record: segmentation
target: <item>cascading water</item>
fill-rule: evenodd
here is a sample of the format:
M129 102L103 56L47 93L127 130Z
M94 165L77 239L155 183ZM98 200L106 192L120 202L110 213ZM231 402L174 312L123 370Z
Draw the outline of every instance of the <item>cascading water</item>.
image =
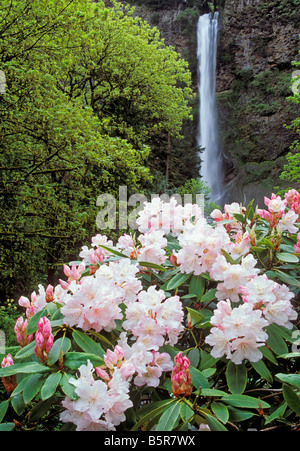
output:
M200 16L198 23L197 36L197 55L198 59L199 89L200 104L199 111L199 120L198 143L199 148L205 149L201 155L202 160L200 174L202 181L205 181L212 191L210 197L211 201L220 202L222 198L222 161L219 149L217 112L215 100L216 82L216 65L217 45L218 23L218 12L213 14L207 14Z

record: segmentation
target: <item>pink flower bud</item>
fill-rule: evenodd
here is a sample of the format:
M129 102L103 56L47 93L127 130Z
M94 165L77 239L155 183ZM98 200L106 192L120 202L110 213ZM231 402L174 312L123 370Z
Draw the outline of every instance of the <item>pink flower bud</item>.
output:
M105 381L109 381L110 379L110 377L105 370L99 367L96 367L95 369L98 376L99 377Z
M118 358L117 360L117 356L115 353L108 349L106 354L103 358L106 365L109 369L113 369L117 364Z
M26 320L24 321L23 317L21 317L16 321L14 329L16 334L17 341L22 348L33 341L33 335L27 335L27 329L28 321Z
M182 355L182 352L179 352L175 357L175 365L172 371L171 382L172 380L172 389L173 393L176 397L180 396L184 396L186 397L191 395L193 389L192 387L191 376L189 370L190 363L188 358Z
M52 285L48 285L48 286L45 291L45 298L47 303L52 302L54 299L54 292L53 287Z
M35 353L39 360L43 362L47 361L49 351L52 349L54 338L52 334L51 322L45 317L44 317L39 320L37 329L38 329L35 335L36 344L34 349Z
M3 377L1 379L4 386L7 392L10 393L16 388L17 384L16 374L11 376ZM11 354L9 354L2 360L1 365L2 368L10 366L14 364Z

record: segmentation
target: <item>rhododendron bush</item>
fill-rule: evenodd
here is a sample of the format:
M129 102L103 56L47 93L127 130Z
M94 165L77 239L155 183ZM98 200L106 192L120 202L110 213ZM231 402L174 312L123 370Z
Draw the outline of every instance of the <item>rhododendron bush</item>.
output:
M80 260L63 266L65 276L56 287L40 285L30 298L23 296L18 300L25 313L16 321L15 330L19 346L10 349L2 358L0 375L8 394L7 399L0 404L1 429L31 429L39 426L55 413L60 429L108 431L134 431L263 430L282 427L291 430L299 428L300 402L299 346L298 313L300 285L300 193L292 189L282 197L274 195L265 199L266 209L255 209L252 202L246 207L234 203L214 212L206 219L197 205L181 205L172 198L168 204L157 198L146 204L137 219L138 231L135 235L123 234L115 244L104 235L99 234L92 238L91 245L81 248Z

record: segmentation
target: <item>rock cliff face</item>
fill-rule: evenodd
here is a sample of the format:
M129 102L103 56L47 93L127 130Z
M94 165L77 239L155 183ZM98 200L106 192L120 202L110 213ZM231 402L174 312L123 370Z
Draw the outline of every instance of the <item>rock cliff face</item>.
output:
M235 198L245 202L255 198L258 204L262 204L263 195L270 192L276 185L284 187L279 179L290 145L295 137L291 131L283 127L298 115L296 109L286 98L291 94L290 87L293 69L291 62L296 59L299 47L299 9L300 3L296 0L277 1L265 0L226 0L221 13L218 66L217 95L219 110L219 124L224 156L224 168L228 191L228 200Z
M208 7L214 5L219 11L219 33L217 67L217 100L219 116L219 131L224 163L226 202L237 201L245 203L254 198L257 204L262 205L263 196L271 193L275 186L285 187L279 179L286 157L295 135L283 126L299 115L296 106L286 100L291 93L290 88L292 74L294 69L291 62L297 59L299 47L300 0L217 0L213 2L198 0L174 1L174 6L163 7L165 1L161 0L159 9L152 9L143 5L137 7L136 13L146 19L150 24L158 27L167 44L174 45L189 62L193 77L195 92L197 92L197 57L196 26L199 15L208 12ZM198 121L196 107L194 123L195 135Z

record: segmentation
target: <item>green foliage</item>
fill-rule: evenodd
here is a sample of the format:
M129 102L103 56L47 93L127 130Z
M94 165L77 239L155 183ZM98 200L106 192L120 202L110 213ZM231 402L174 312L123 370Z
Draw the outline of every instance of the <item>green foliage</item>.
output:
M300 143L299 138L296 138L290 147L290 151L287 156L287 163L284 167L284 170L280 178L292 183L294 182L299 183L300 177ZM289 96L288 99L291 103L298 105L300 102L300 77L299 73L293 80L292 88L293 92L293 96ZM292 121L290 125L286 126L289 129L295 132L300 137L300 117L297 117ZM294 62L295 68L300 67L300 62Z
M28 277L34 282L47 278L51 283L59 265L71 258L77 247L96 231L96 199L102 193L117 194L119 185L125 185L129 190L135 190L150 177L146 165L152 138L157 133L178 135L183 121L189 117L189 101L191 97L190 76L187 65L172 48L165 46L157 31L138 18L134 18L130 9L114 1L109 9L103 2L93 3L87 0L60 1L4 0L1 5L0 18L0 68L6 75L6 93L0 96L0 139L1 145L0 168L0 210L1 214L0 239L1 295L11 295L23 291Z
M168 234L168 259L162 266L140 261L142 269L137 276L145 289L153 285L158 286L169 297L176 293L181 299L185 310L184 331L176 345L165 344L158 350L169 354L172 360L181 351L190 361L189 371L193 390L189 396L173 396L169 374L162 375L160 385L155 388L147 386L136 388L133 383L130 390L131 408L126 411L126 420L117 428L121 431L162 431L197 431L202 428L218 431L281 430L293 431L299 428L300 401L299 394L300 383L299 366L299 331L296 324L289 329L273 322L265 327L268 337L266 344L259 347L263 357L254 363L245 358L240 365L225 357L213 358L205 339L212 326L211 317L218 301L216 296L218 281L213 280L207 272L197 275L180 272L180 268L170 264L170 259L177 237ZM35 333L39 319L45 315L50 320L54 337L54 344L48 355L48 362L40 363L34 355L34 341L21 349L17 347L11 350L14 361L13 365L0 369L0 378L17 377L17 385L10 395L2 398L0 405L0 430L33 430L74 428L70 425L61 426L57 414L62 409L61 402L67 396L70 401L79 399L71 379L78 373L78 368L90 361L94 367L106 368L107 350L113 351L123 326L121 320L111 332L88 330L83 331L79 327L66 325L61 310L61 303L52 301L30 319L27 328L27 333ZM300 291L299 255L294 250L297 233L282 232L258 215L252 201L231 219L220 222L232 235L232 223L239 231L250 233L251 239L248 255L253 254L261 273L267 275L269 279L288 286L295 296L295 309L300 310L297 301ZM126 257L115 249L103 247L111 251L106 264ZM243 256L234 260L224 251L227 262L238 266ZM198 185L192 181L190 189ZM13 423L11 418L19 420Z

